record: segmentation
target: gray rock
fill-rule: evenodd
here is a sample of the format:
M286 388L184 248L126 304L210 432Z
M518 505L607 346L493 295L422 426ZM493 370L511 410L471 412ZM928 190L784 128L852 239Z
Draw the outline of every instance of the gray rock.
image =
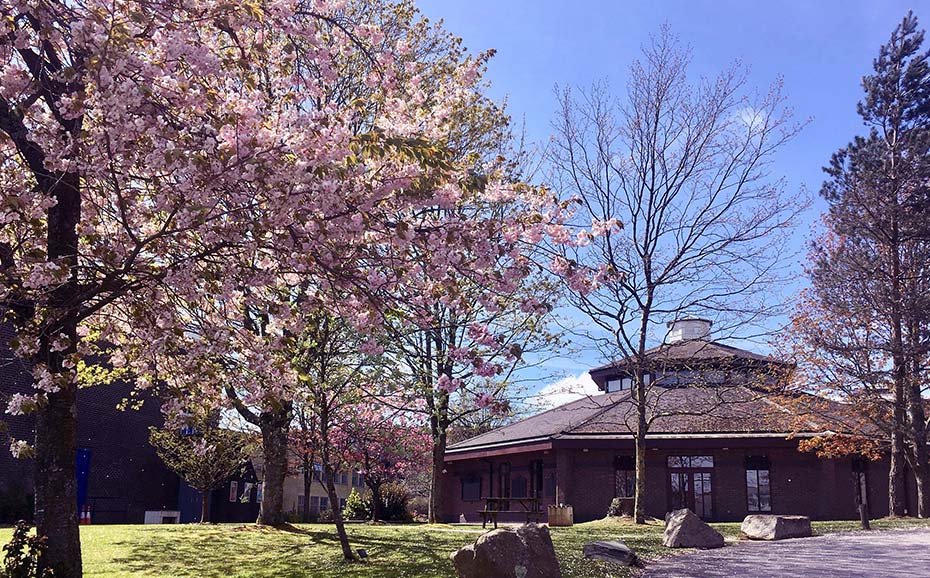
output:
M759 540L778 540L790 538L810 537L812 533L810 518L806 516L759 515L748 515L741 524L741 531L747 538Z
M703 549L718 548L724 546L724 540L723 536L698 517L695 513L687 509L672 511L667 517L667 524L664 534L663 543L666 547L679 548L699 548Z
M644 567L644 565L635 553L621 541L597 541L588 543L583 546L583 550L585 557L640 568Z
M516 529L502 528L493 530L482 535L472 544L452 554L452 558L458 578L561 578L560 566L555 554L548 528L534 524L529 524Z

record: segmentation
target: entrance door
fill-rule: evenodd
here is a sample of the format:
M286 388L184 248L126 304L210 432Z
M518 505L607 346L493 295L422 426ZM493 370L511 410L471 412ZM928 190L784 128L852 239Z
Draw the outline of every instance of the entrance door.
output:
M709 520L713 518L713 485L712 478L713 458L709 456L682 456L668 458L669 472L669 505L671 510L687 508L691 510L703 519Z

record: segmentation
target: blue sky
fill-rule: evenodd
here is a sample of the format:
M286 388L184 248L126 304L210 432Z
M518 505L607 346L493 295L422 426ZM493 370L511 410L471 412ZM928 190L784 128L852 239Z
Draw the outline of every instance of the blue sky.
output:
M692 51L692 75L711 75L738 59L751 68L750 83L764 90L779 74L784 78L785 91L798 119L811 119L808 127L778 155L774 169L791 190L806 189L815 201L797 232L799 247L808 236L824 207L816 194L823 180L822 168L834 152L863 130L854 108L861 95L860 78L871 70L872 59L909 8L913 8L925 28L930 25L930 10L922 6L893 1L800 1L786 2L683 0L668 1L544 0L419 0L419 8L432 19L444 18L447 29L461 37L472 52L492 48L498 51L490 66L491 95L499 99L507 98L509 113L518 121L524 121L528 138L539 143L547 141L556 108L554 85L587 87L593 81L607 78L618 94L622 94L629 64L637 57L641 45L665 21ZM583 354L554 362L550 369L574 376L601 362L594 354Z

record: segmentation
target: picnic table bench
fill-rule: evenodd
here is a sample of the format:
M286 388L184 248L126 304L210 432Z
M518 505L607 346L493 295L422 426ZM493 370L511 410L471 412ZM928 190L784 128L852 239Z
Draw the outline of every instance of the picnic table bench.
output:
M480 511L482 518L482 528L486 528L486 526L489 521L493 523L495 529L497 528L498 518L498 514L524 514L526 518L526 523L534 522L538 524L541 519L542 515L539 498L487 497L485 509Z

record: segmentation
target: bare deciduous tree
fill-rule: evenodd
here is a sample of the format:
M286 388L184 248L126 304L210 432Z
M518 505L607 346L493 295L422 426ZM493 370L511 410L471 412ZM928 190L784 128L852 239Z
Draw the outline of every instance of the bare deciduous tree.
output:
M552 171L551 185L561 193L575 195L581 204L574 217L581 226L610 227L613 231L556 257L553 268L573 280L572 270L591 272L595 284L568 282L571 303L591 322L592 331L586 333L606 357L627 359L634 376L630 401L635 406L636 484L635 520L644 522L646 436L652 416L650 391L657 386L646 377L656 371L648 350L665 336L658 324L695 314L713 320L717 338L750 338L762 335L772 315L781 307L777 283L788 276L784 258L787 237L803 205L799 197L784 194L782 181L770 175L770 165L777 150L797 133L801 125L793 123L778 81L764 94L747 94L747 71L737 64L713 78L690 83L687 74L689 55L666 26L643 47L642 56L630 69L625 102L615 98L605 82L577 94L567 89L560 93L561 112L554 124L555 134L548 155Z

